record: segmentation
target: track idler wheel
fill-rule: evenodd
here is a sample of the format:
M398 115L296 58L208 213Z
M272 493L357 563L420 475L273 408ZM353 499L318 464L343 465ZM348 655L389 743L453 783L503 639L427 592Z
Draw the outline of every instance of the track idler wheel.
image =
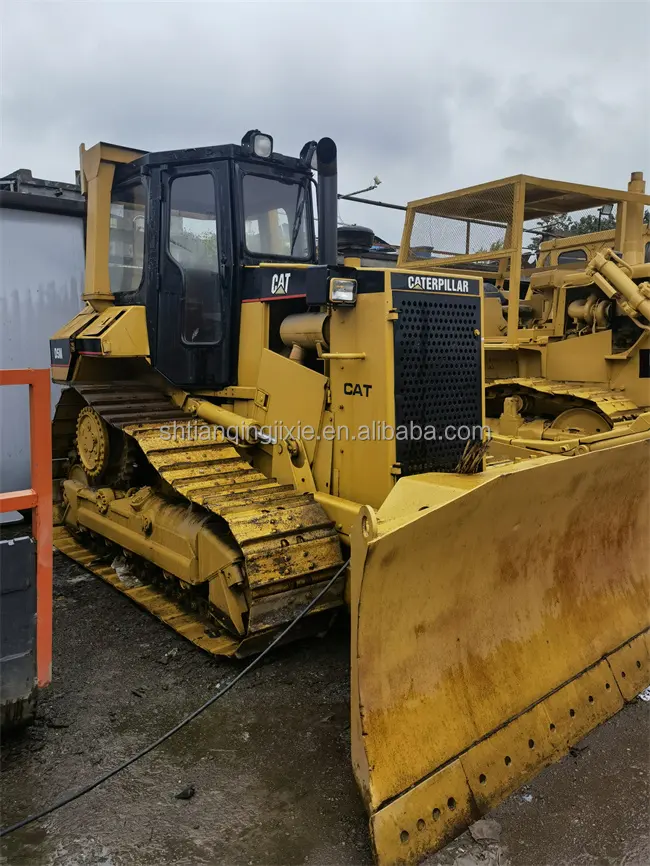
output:
M604 432L612 429L612 425L605 417L591 409L580 407L576 407L561 412L553 421L550 426L552 430L558 430L575 435L591 435Z

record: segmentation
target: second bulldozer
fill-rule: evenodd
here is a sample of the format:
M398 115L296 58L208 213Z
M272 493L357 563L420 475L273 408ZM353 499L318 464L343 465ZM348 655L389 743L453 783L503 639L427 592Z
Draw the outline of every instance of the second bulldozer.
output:
M253 129L239 144L150 154L101 143L81 154L82 181L87 200L85 308L50 341L53 379L66 385L54 421L56 545L209 653L240 656L260 649L322 590L348 559L347 580L334 584L301 624L301 634L325 629L335 609L348 603L351 617L352 756L378 863L412 863L439 847L632 698L650 681L648 658L648 435L595 453L486 455L483 275L409 266L383 270L359 264L373 233L346 229L337 245L336 147L330 139L307 143L298 159L275 153L271 137ZM312 169L316 168L319 238L316 244Z
M650 424L650 203L641 172L634 172L626 191L562 182L520 175L410 203L399 259L399 267L451 271L458 267L485 279L486 410L492 435L491 454L513 457L553 453L573 455L645 438ZM615 227L598 231L603 211ZM533 238L537 240L534 266L530 262Z

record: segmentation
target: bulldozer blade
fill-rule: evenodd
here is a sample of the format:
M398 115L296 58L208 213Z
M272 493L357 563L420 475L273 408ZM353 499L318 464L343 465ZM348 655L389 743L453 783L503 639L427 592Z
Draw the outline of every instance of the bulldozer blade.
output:
M542 769L566 754L570 747L632 699L650 682L648 626L650 605L649 494L650 442L645 441L578 456L535 459L469 476L431 474L400 479L380 510L362 509L352 537L351 590L352 636L352 754L355 774L370 815L371 834L378 864L414 863L438 849Z

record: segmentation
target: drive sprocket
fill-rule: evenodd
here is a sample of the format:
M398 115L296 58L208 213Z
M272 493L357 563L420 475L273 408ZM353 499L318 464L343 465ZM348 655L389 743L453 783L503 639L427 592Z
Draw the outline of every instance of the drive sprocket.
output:
M86 406L80 412L77 419L76 432L76 447L80 462L89 478L97 480L106 470L109 463L109 432L106 424L96 411L92 407Z

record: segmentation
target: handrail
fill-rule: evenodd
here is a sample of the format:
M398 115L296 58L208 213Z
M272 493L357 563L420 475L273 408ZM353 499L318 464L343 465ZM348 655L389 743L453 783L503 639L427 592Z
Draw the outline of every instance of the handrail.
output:
M0 385L29 385L31 487L25 490L0 493L0 513L29 508L33 510L32 530L36 543L36 671L38 687L43 687L51 683L52 669L52 486L51 481L52 447L50 407L50 369L24 369L20 370L0 370Z

